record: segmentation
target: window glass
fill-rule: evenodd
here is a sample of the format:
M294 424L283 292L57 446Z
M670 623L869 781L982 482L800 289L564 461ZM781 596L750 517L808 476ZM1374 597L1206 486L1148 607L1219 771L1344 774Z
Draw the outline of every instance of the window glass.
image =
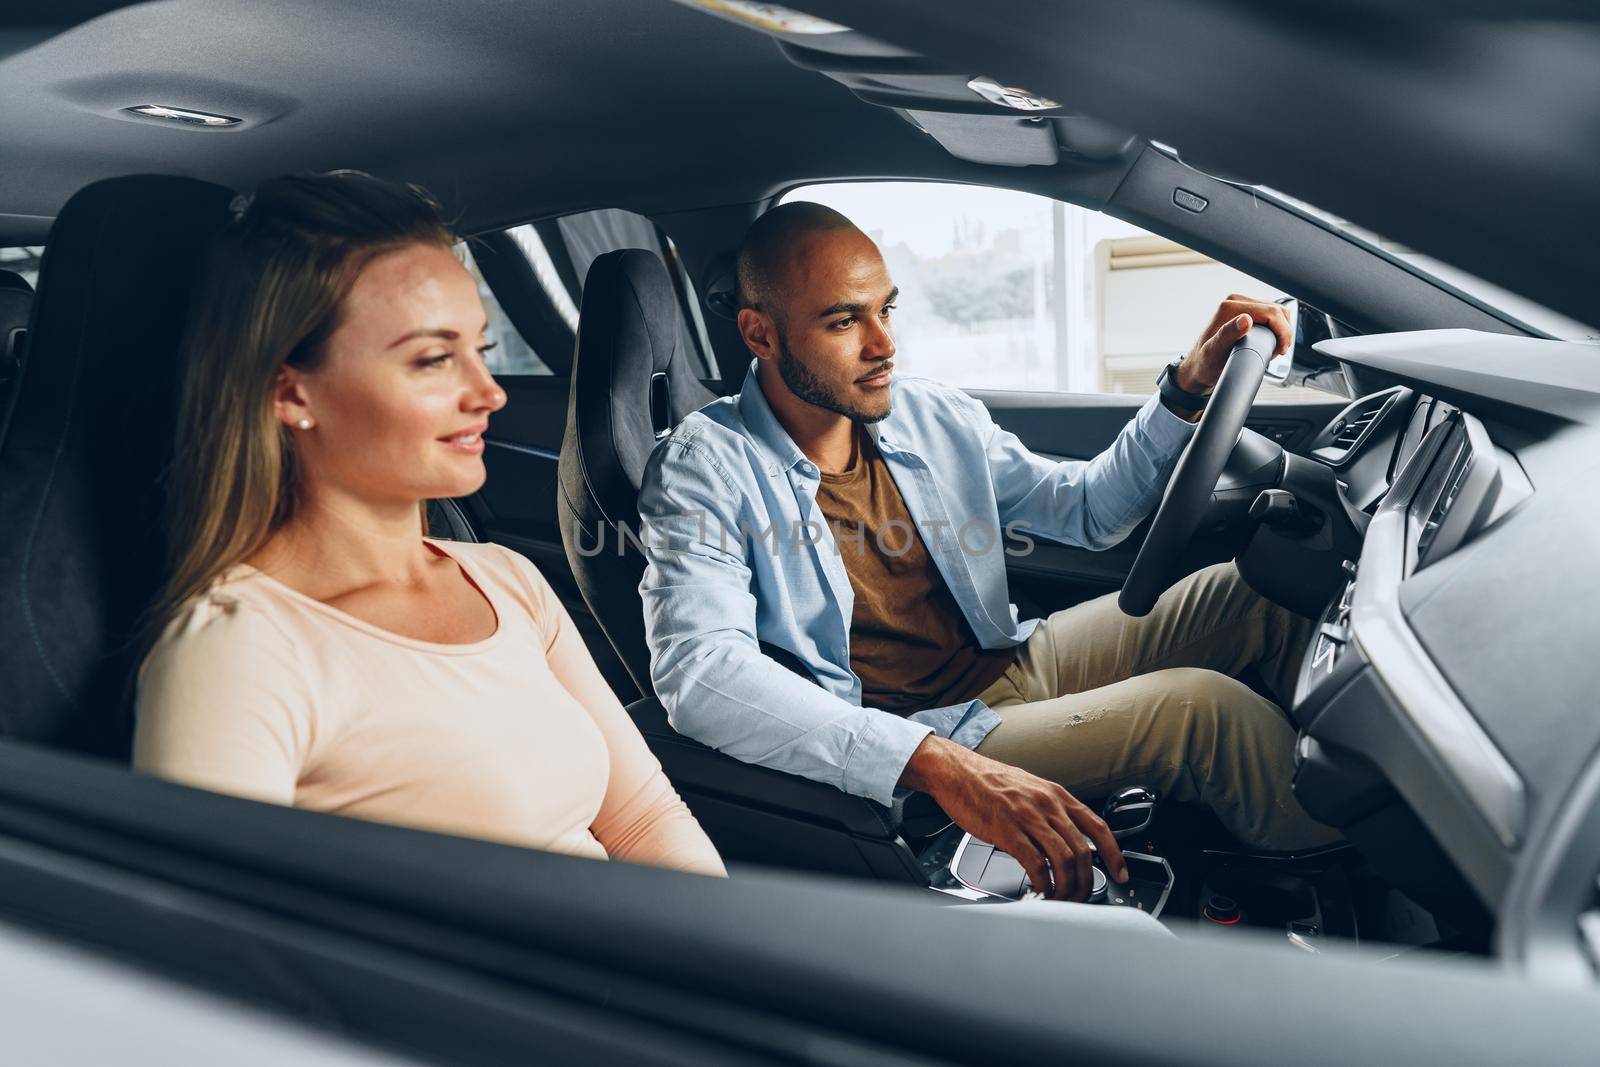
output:
M37 288L39 266L43 252L43 246L17 246L13 247L0 247L0 269L15 271L23 277L31 287Z
M600 209L514 227L504 232L530 264L538 289L524 298L543 303L543 307L523 309L530 313L520 320L504 308L475 264L469 247L461 246L463 260L476 277L490 320L490 332L501 345L489 355L490 370L503 374L555 374L554 366L567 367L577 331L584 284L593 261L606 252L626 248L642 248L656 253L669 268L679 300L679 340L696 371L705 377L714 377L704 325L698 311L698 299L670 241L648 217L617 209ZM541 345L563 349L556 360L542 359L536 350ZM529 330L519 333L514 322L522 321ZM542 340L538 344L527 336L529 331Z
M791 191L782 200L813 200L841 210L877 242L901 291L895 313L897 360L907 372L970 388L1146 395L1152 393L1161 367L1191 347L1221 300L1233 292L1275 300L1285 294L1224 264L1110 216L1031 194L976 186L930 183L884 182L816 184ZM1260 400L1328 399L1326 392L1265 384Z
M488 321L486 340L496 346L485 355L485 362L490 372L496 375L511 374L551 375L553 371L537 354L516 328L482 275L466 241L457 245L457 251L464 264L475 279Z
M662 231L647 217L621 209L601 209L562 217L557 224L570 258L578 286L573 298L581 300L582 285L594 260L606 252L626 248L641 248L655 252L668 267L679 299L679 343L688 355L690 363L702 377L715 377L715 372L709 357L710 349L698 311L699 300L691 282L679 263L675 247Z
M1580 322L1494 284L1415 251L1333 214L1265 186L1255 186L1259 192L1305 211L1342 230L1359 241L1380 249L1403 260L1435 279L1456 288L1496 310L1555 338L1592 344L1600 341L1600 329L1590 323Z

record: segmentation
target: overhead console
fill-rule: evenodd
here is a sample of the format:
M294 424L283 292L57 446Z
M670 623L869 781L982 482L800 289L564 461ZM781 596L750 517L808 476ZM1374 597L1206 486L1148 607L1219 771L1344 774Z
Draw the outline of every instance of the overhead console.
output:
M722 0L679 1L771 36L790 62L839 82L863 101L893 110L957 158L994 166L1053 166L1067 159L1104 166L1108 162L1131 161L1143 145L1142 139L1089 117L1074 114L1059 102L1006 82L998 73L959 68L882 41L834 22L803 15L774 5Z

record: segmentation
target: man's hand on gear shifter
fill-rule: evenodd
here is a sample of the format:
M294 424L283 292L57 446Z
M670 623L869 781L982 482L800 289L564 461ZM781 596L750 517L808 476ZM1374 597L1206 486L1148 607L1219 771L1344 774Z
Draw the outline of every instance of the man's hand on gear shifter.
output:
M1091 859L1096 848L1106 870L1119 884L1128 881L1127 868L1118 844L1104 821L1063 787L1022 770L981 755L954 742L930 734L909 759L899 785L929 794L959 827L1014 857L1027 873L1034 890L1051 899L1085 901L1093 886Z

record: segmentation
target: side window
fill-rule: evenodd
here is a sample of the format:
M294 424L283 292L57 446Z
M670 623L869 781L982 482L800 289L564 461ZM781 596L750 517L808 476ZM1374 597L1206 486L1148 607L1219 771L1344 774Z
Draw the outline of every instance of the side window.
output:
M490 339L501 343L489 356L490 369L498 374L568 375L585 279L594 260L608 251L640 247L660 255L673 279L679 307L679 340L697 371L704 377L713 377L710 347L699 311L699 302L670 238L645 216L618 209L599 209L523 225L480 237L461 246L463 261L476 278L490 321ZM513 257L518 270L506 271L504 257Z
M26 280L30 287L37 288L38 273L43 251L43 246L10 246L0 248L0 268L16 272Z
M485 361L490 373L497 375L551 375L555 373L517 328L484 277L468 242L462 242L457 247L458 254L476 282L488 321L486 340L496 346L487 355Z
M1148 395L1162 366L1191 347L1221 299L1234 292L1276 300L1284 293L1188 248L1101 213L1027 193L934 182L824 183L791 190L781 200L813 200L841 210L877 242L901 291L895 314L897 360L907 372L970 388ZM1260 400L1327 399L1325 393L1268 384L1261 389Z

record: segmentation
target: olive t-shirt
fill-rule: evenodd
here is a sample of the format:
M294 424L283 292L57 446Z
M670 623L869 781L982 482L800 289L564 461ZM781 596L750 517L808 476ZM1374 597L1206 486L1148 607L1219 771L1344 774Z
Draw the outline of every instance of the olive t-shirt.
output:
M860 432L855 460L849 469L838 474L822 473L816 499L832 530L855 594L850 633L850 666L862 682L862 705L903 713L969 701L995 681L1014 660L1015 649L983 650L920 536L888 468L869 433Z

